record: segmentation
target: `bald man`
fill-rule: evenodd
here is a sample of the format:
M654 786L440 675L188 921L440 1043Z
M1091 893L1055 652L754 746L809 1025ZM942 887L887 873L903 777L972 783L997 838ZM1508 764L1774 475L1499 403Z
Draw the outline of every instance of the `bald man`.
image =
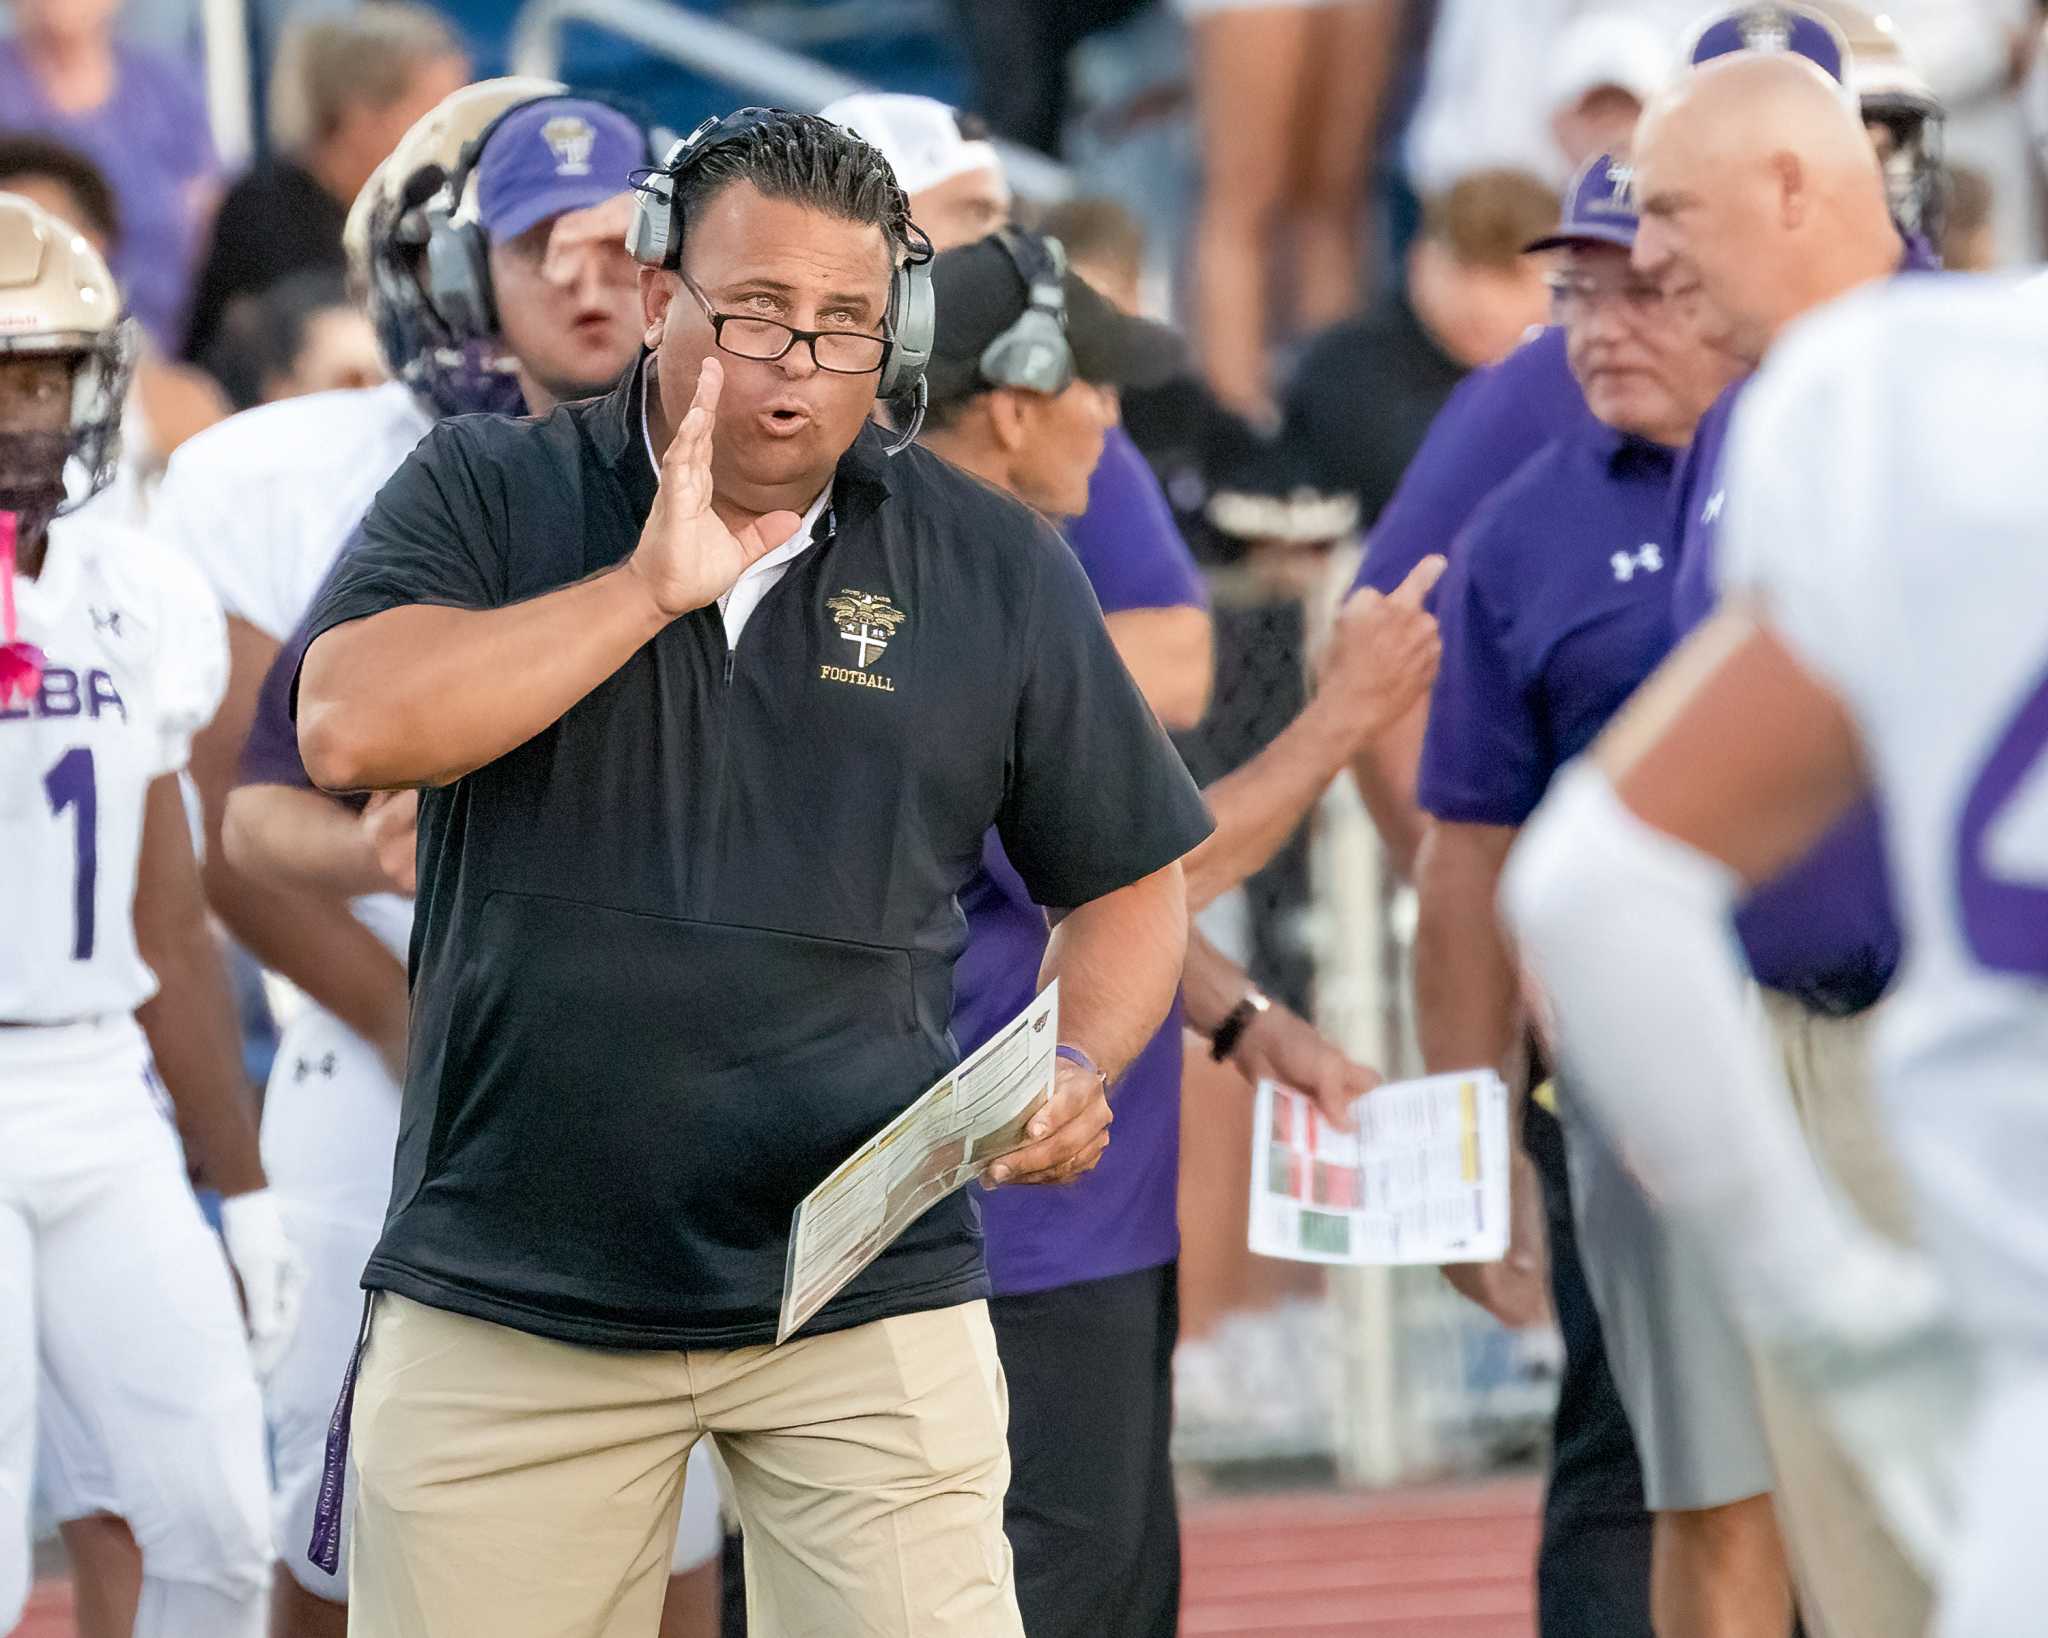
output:
M1692 295L1705 338L1752 366L1760 363L1776 334L1794 319L1864 283L1899 271L1908 250L1891 216L1884 179L1852 92L1792 52L1745 52L1705 64L1676 83L1646 110L1635 144L1635 184L1643 220L1634 253L1637 268L1676 295Z
M1800 57L1751 51L1701 66L1648 108L1636 139L1635 182L1642 219L1633 260L1690 314L1710 344L1755 367L1793 321L1861 286L1917 264L1889 214L1884 182L1852 97ZM1763 1013L1821 1167L1874 1229L1902 1243L1911 1238L1903 1188L1871 1110L1866 1035L1898 962L1899 947L1875 810L1866 803L1799 864L1753 893L1735 919ZM1920 1638L1929 1617L1929 1589L1849 1462L1822 1431L1813 1404L1764 1361L1758 1370L1781 1516L1790 1542L1810 1630L1827 1638ZM1676 479L1674 624L1681 637L1707 617L1717 599L1713 557L1724 503L1721 450L1743 384L1738 381L1704 418ZM1668 1089L1669 1080L1642 1081L1598 1039L1578 1091L1627 1150L1644 1086ZM1706 1153L1741 1114L1721 1102L1665 1113L1696 1121L1695 1143ZM1745 1225L1716 1225L1718 1267L1734 1283L1742 1262L1726 1255ZM1740 1289L1729 1292L1738 1311L1753 1313Z

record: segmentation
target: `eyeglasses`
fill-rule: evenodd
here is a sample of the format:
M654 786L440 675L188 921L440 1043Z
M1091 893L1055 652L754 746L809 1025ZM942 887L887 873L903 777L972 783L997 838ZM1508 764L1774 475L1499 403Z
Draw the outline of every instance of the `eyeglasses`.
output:
M774 320L715 311L701 289L686 274L678 277L702 309L712 327L716 346L736 356L765 363L782 359L798 342L807 343L816 366L823 371L860 375L881 370L894 343L887 337L842 331L801 330Z
M1652 316L1661 310L1667 294L1656 281L1639 278L1604 279L1582 274L1552 274L1547 281L1552 297L1554 314L1561 323L1589 315L1604 304L1617 303L1623 306L1631 317L1643 318Z

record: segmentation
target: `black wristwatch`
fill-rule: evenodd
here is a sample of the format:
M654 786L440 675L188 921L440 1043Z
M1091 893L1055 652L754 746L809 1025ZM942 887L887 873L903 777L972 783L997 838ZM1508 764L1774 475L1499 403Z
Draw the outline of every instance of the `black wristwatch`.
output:
M1211 1055L1213 1061L1220 1063L1228 1059L1251 1021L1271 1009L1271 1002L1259 989L1253 987L1248 990L1223 1021L1212 1036Z

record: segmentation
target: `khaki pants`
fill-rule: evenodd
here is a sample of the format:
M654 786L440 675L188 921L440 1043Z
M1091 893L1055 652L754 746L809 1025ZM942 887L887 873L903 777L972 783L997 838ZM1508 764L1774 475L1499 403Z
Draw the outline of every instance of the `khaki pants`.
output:
M1779 1482L1775 1498L1801 1588L1804 1623L1814 1638L1923 1638L1932 1613L1932 1590L1891 1534L1853 1465L1836 1445L1811 1397L1762 1364L1757 1374L1766 1432ZM1807 1136L1823 1169L1876 1231L1904 1245L1914 1241L1906 1185L1879 1122L1867 1051L1871 1013L1845 1019L1816 1015L1784 995L1763 991L1764 1008Z
M654 1638L677 1525L686 1455L703 1434L716 1434L747 1540L747 1594L753 1629L765 1638L1022 1638L1001 1511L1009 1476L1006 1391L982 1302L892 1318L771 1348L669 1352L606 1351L548 1340L383 1293L378 1298L355 1397L354 1446L359 1477L349 1595L352 1638Z

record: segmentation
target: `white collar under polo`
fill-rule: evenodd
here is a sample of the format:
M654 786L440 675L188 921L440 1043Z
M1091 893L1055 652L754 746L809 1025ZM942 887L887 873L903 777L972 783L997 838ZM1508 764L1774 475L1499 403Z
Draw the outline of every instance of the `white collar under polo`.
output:
M733 587L719 598L728 647L735 647L751 614L787 571L788 566L810 546L818 521L830 503L832 486L829 480L803 515L794 533L747 568ZM646 397L654 378L653 370L643 371L641 391L641 421L644 447L658 484L662 464L652 442Z

